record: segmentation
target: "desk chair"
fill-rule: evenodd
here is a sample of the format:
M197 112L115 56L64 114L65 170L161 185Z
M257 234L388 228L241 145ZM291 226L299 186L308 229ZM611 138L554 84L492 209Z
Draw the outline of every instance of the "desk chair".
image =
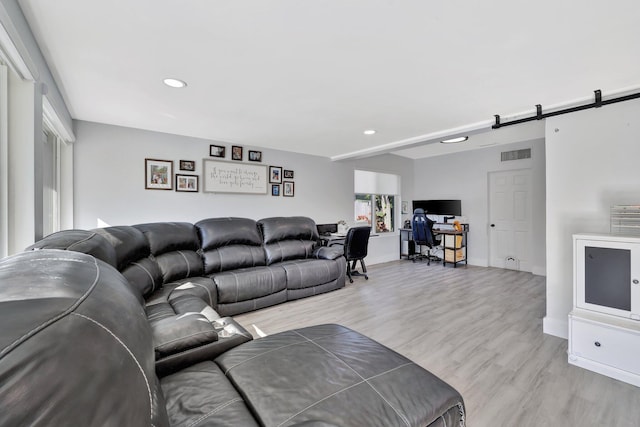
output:
M354 283L352 276L364 276L367 281L368 279L367 270L363 259L367 256L368 242L370 236L371 228L370 226L362 226L358 227L352 227L348 230L343 243L337 242L330 245L344 245L344 254L347 264L347 273L350 283ZM356 269L356 265L357 261L360 261L363 273L359 273Z
M431 254L432 247L440 245L440 241L436 241L433 231L433 221L426 217L424 210L420 208L414 210L412 221L412 227L413 237L415 244L420 247L419 251L413 258L413 263L417 259L427 259L430 266L430 260L440 260L439 258ZM428 248L426 255L422 255L421 246L427 246Z

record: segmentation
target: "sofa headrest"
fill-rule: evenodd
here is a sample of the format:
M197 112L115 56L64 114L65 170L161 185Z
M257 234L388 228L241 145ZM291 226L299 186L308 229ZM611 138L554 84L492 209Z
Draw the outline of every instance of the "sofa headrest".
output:
M151 253L155 256L168 252L182 250L188 250L197 251L200 247L197 231L194 225L186 222L160 222L156 223L151 223L134 225L134 227L143 232L150 246Z
M92 230L105 238L115 250L117 261L117 267L120 272L131 263L139 260L148 257L150 253L150 247L143 233L139 230L131 226L114 226L110 227L102 228Z
M299 216L291 217L277 217L265 218L258 221L263 236L263 240L265 244L273 243L284 240L302 240L317 241L319 237L317 232L317 228L315 222L311 218Z
M88 254L93 256L113 266L117 266L117 256L116 252L111 244L99 234L93 231L81 230L64 230L49 235L25 249L27 250L46 249L56 249L72 251Z
M243 245L260 246L262 243L262 238L258 230L257 223L253 219L228 217L226 218L211 218L200 221L195 224L199 234L202 247L204 251L224 246L237 245Z
M116 269L89 255L69 251L44 249L39 251L25 252L0 260L0 322L3 331L0 335L0 402L2 423L8 425L33 425L41 423L52 425L77 425L79 421L87 425L168 425L166 409L157 381L151 331L143 310L122 276Z

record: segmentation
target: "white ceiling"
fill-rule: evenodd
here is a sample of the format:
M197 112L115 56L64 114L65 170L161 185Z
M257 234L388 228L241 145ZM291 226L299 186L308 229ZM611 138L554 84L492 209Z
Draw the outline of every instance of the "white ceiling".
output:
M534 104L559 105L590 97L596 88L606 94L640 87L640 2L636 0L612 0L605 2L573 0L540 0L532 3L509 0L462 1L390 0L20 0L21 6L64 97L73 118L210 139L226 142L325 156L337 159L388 151L417 158L470 147L475 137L454 147L417 142L438 140L444 136L488 129L496 113L504 118L534 111ZM530 139L544 135L540 122L513 134L516 139ZM166 77L176 77L189 83L186 89L171 89L161 82ZM477 146L499 141L507 128L487 133ZM378 130L374 136L362 135L365 128Z

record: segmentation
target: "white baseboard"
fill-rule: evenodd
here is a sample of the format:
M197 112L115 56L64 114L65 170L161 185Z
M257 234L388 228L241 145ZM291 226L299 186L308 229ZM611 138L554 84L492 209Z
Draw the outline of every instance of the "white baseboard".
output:
M532 269L532 274L540 276L545 276L546 278L546 267L538 266L533 266Z
M543 332L546 334L556 336L561 338L568 339L568 319L557 319L546 316L543 319Z

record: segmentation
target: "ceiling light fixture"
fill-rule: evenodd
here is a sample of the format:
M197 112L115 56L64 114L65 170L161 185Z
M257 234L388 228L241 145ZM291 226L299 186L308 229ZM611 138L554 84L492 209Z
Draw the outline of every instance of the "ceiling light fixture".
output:
M370 129L369 130L365 130L363 133L366 135L372 135L376 133L376 130Z
M453 138L440 141L440 142L445 144L454 143L459 143L468 140L468 136L463 136L461 137Z
M187 86L186 82L183 81L178 79L170 78L165 78L163 81L165 85L175 88L183 88Z

